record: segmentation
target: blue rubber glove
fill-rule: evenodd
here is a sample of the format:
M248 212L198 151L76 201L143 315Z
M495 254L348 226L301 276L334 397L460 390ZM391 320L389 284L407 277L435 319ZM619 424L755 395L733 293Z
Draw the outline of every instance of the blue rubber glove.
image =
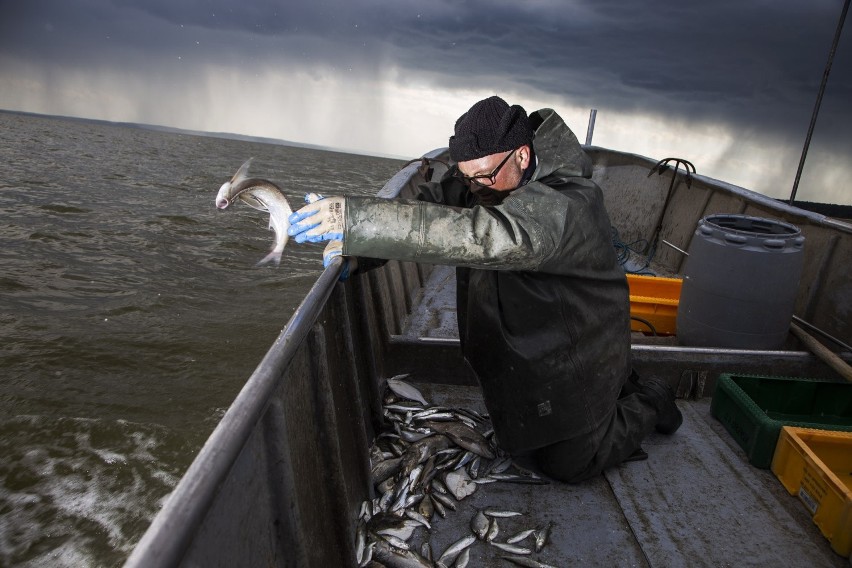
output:
M323 266L328 267L332 260L334 258L342 255L342 251L343 243L341 240L331 240L325 248L323 254Z
M339 240L331 240L325 248L323 254L323 266L327 268L334 258L342 255L343 242ZM348 279L350 272L350 266L354 266L356 259L352 258L346 262L338 280L342 282Z
M342 250L342 243L344 236L344 218L345 199L341 197L332 197L326 198L313 192L305 196L305 200L308 204L289 216L290 227L287 234L294 238L297 243L329 241L340 241Z

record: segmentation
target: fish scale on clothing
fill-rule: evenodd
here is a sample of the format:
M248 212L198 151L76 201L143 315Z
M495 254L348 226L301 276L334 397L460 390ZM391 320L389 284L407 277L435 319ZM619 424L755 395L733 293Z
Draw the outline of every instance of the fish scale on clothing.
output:
M359 566L382 565L392 568L463 568L470 564L472 551L477 546L495 547L505 562L526 567L549 568L549 564L534 558L545 547L551 529L550 525L528 527L502 536L500 523L510 518L527 519L524 512L486 508L478 510L470 522L470 532L461 535L440 553L432 549L432 537L437 531L433 517L454 515L460 501L493 483L545 484L549 482L515 463L498 446L488 417L466 408L430 405L417 388L403 380L407 374L387 379L383 403L384 425L370 449L372 481L378 497L362 503L356 531L356 559Z

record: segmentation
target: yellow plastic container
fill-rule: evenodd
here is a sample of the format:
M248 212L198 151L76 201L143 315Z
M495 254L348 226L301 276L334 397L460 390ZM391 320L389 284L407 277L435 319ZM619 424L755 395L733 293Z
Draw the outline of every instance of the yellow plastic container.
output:
M852 432L826 431L784 426L778 440L771 468L790 494L799 496L800 500L811 513L814 521L829 541L833 550L844 556L852 555Z
M658 335L676 335L676 326L677 312L682 284L682 279L676 278L667 278L628 274L627 277L629 288L630 310L631 316L643 319L652 324ZM652 334L652 330L645 323L631 319L631 330Z

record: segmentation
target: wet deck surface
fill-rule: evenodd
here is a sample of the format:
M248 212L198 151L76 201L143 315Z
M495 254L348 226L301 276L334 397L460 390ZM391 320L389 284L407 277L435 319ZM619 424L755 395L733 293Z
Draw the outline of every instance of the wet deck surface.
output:
M414 544L428 538L436 558L453 543L471 534L469 523L479 508L509 509L525 513L518 517L499 519L499 543L522 530L552 525L550 542L539 552L528 557L551 566L650 566L657 567L700 566L768 566L849 567L851 561L834 553L798 499L789 495L771 471L754 468L721 424L710 415L710 398L693 401L678 400L685 423L674 436L653 435L642 445L650 456L646 461L626 463L578 486L554 482L544 486L497 483L483 485L444 518L435 517L432 530L414 536ZM454 269L439 266L431 275L419 303L420 310L409 318L406 338L456 339ZM479 387L417 383L417 377L410 377L431 403L463 407L485 412ZM470 566L510 566L502 557L508 553L479 540L471 548ZM533 541L518 543L528 547Z
M497 521L501 530L495 540L501 542L522 530L552 525L550 542L539 552L528 556L551 566L770 566L849 567L849 561L834 553L797 499L789 495L771 472L751 467L742 451L709 413L709 398L698 401L678 401L684 415L684 424L674 436L652 435L643 446L650 455L647 461L628 463L608 471L600 477L575 485L553 482L547 485L524 485L500 482L483 485L444 518L435 517L432 530L415 536L413 543L429 539L436 558L454 542L472 533L468 524L479 508L511 509L525 514ZM417 384L429 402L485 411L478 387ZM511 566L501 558L508 553L479 540L471 548L470 566ZM519 544L531 546L531 540Z

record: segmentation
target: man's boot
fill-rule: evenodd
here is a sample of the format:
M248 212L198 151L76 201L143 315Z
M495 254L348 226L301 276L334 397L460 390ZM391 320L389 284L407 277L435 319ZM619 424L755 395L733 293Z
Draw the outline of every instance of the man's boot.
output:
M680 426L683 420L682 414L675 403L675 393L671 386L661 378L655 376L651 376L646 379L641 380L640 385L641 393L651 400L657 411L657 421L655 427L658 432L669 435L674 433Z
M641 392L640 380L638 375L635 370L632 370L630 375L625 383L622 388L618 397L620 399L633 394Z

